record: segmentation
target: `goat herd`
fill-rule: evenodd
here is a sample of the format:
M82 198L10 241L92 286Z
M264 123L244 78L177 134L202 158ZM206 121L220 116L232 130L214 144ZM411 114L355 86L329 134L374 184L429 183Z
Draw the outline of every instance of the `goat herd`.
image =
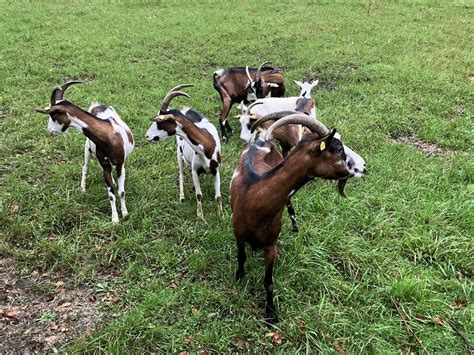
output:
M278 321L273 302L273 280L272 273L276 255L276 242L281 230L282 213L286 205L294 230L298 230L291 198L305 183L317 177L338 181L339 192L344 197L344 187L348 179L362 177L366 171L364 160L356 153L341 143L340 136L335 129L329 131L316 117L316 106L310 92L319 82L295 82L301 89L299 97L283 97L285 90L283 75L275 68L265 65L269 63L264 61L258 68L238 67L217 70L214 74L214 87L219 93L223 105L219 119L222 138L226 141L231 130L227 117L233 103L240 103L241 139L247 144L233 175L230 187L230 197L233 214L233 230L237 242L238 258L237 280L245 275L244 264L246 260L245 243L249 243L254 249L264 249L265 272L264 283L266 294L266 321L272 324ZM125 201L125 160L134 148L134 138L129 128L112 107L93 103L87 112L63 97L67 87L83 81L70 81L52 90L51 105L36 111L49 115L48 128L51 135L61 135L72 125L86 136L84 151L85 160L82 172L81 188L85 192L88 167L91 154L96 157L103 170L112 212L112 222L119 222L115 199L112 169L116 169L122 217L128 214ZM219 167L221 160L219 136L214 125L198 111L187 107L178 110L169 108L172 99L179 96L190 97L183 89L193 85L185 84L172 88L163 99L160 109L146 135L148 142L161 141L172 135L177 135L177 156L179 172L180 201L184 200L183 162L190 165L197 202L197 217L203 217L199 176L203 173L210 173L214 176L215 198L220 215L222 211Z

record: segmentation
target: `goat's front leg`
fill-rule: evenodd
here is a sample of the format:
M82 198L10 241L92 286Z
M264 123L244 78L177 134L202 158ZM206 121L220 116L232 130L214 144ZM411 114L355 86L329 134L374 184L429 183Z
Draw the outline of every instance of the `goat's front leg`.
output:
M293 232L298 232L298 228L296 218L296 213L291 201L291 199L288 199L287 204L287 210L292 224L292 228Z
M218 212L221 217L223 217L222 198L221 199L220 186L220 173L218 168L217 170L214 177L215 199L218 208Z
M84 149L84 164L82 169L81 188L84 193L86 190L86 180L88 172L88 167L90 159L91 151L90 144L90 140L86 138Z
M229 142L228 141L228 133L231 134L232 130L228 122L227 121L228 115L232 106L232 100L228 97L227 97L222 100L223 106L221 111L219 123L220 123L221 133L222 138L225 143Z
M264 248L265 274L264 280L264 284L266 292L266 321L270 324L274 324L278 322L278 318L275 309L273 301L273 287L274 289L273 280L273 275L272 277L274 263L276 256L276 248L275 245Z
M121 208L122 217L127 217L128 213L126 206L125 197L125 169L124 164L119 164L121 165L117 165L116 170L117 168L118 186L118 190L120 198Z
M101 164L103 169L104 174L104 178L107 185L108 194L112 212L112 222L114 223L118 223L119 219L115 203L117 201L116 200L113 188L112 170L112 166L108 162L104 162L106 163Z
M180 202L184 202L184 183L183 164L183 156L180 149L182 149L178 140L177 153L177 157L179 173L179 192L180 190L179 196Z
M202 193L200 185L199 176L196 168L193 164L191 171L192 171L192 178L195 189L197 204L197 217L204 219L203 215L202 204L201 199L202 201Z

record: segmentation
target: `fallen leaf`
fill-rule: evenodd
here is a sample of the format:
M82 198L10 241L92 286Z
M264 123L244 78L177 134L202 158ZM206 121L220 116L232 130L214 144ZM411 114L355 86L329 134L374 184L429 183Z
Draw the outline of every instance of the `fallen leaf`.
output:
M57 239L56 237L51 235L52 236L48 236L48 240L53 241Z
M101 300L104 301L108 302L117 303L121 301L121 299L119 297L115 296L108 295L106 296Z
M184 338L183 343L184 345L188 346L192 345L192 336L188 336Z
M70 302L65 302L61 304L58 306L61 308L67 308L71 306L73 304Z
M198 312L198 309L194 307L191 309L192 314L194 314Z
M92 302L96 302L97 301L97 297L95 295L91 295L89 298L89 301Z
M12 205L11 208L11 213L16 213L18 212L20 207L19 204L16 203Z
M428 318L422 315L417 315L413 318L416 320L422 323L427 323L425 322L429 319Z
M55 330L59 328L59 324L57 322L53 321L51 321L49 327L51 330Z
M345 350L330 334L326 333L325 336L333 345L336 350L342 355L344 355L346 354Z
M451 307L455 309L463 308L466 307L468 303L467 300L456 300L452 302Z
M209 355L209 352L207 350L201 349L203 350L198 350L197 355Z
M15 310L2 310L1 313L2 316L9 318L17 318L19 314L19 312Z
M213 318L215 318L217 315L217 313L213 312L211 313L210 314L209 312L208 317Z
M69 330L69 328L65 326L61 327L60 331L63 332L68 332Z
M59 282L58 280L55 284L55 286L60 287L64 285L64 282L60 280Z
M279 332L275 332L275 334L272 339L274 343L279 345L280 344L281 344L283 339L283 335Z
M180 355L187 355L191 354L187 351L183 351L178 354Z
M445 324L445 322L443 318L438 316L434 316L433 319L434 322L442 326L446 325Z
M239 340L235 343L234 344L241 349L244 349L246 344L244 340L241 339Z
M46 299L46 302L50 302L50 301L54 300L55 296L52 294L48 294L45 299Z

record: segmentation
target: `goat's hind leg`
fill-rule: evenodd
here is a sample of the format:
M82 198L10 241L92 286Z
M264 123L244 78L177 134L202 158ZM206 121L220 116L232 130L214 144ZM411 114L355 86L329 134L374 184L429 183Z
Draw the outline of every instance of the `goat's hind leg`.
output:
M179 142L181 141L177 140L177 156L179 175L179 196L180 202L184 202L184 183L183 164L183 157L181 151L182 147L180 146Z
M126 207L125 196L125 169L124 164L122 164L117 166L116 171L117 169L118 185L118 190L120 198L121 208L122 217L126 217L128 215L128 211Z
M298 228L296 218L296 212L292 204L291 199L288 199L287 204L287 209L292 225L292 231L294 232L298 232Z
M276 258L276 248L274 245L265 248L264 251L265 271L264 284L266 292L266 321L270 324L274 324L278 322L278 319L273 301L273 287L274 289L273 280L273 270L274 262Z
M221 217L225 216L224 215L222 204L222 200L220 190L220 173L218 168L214 177L215 198L215 200L218 208L218 212L220 216Z
M112 166L107 162L102 162L101 164L103 169L104 175L104 179L107 185L107 189L112 213L112 222L114 223L118 223L119 219L116 207L116 200L113 187L112 170Z
M199 176L194 166L193 166L191 170L192 170L192 174L193 184L195 188L196 197L197 203L197 217L200 218L204 219L203 215L202 204L202 193L200 185Z

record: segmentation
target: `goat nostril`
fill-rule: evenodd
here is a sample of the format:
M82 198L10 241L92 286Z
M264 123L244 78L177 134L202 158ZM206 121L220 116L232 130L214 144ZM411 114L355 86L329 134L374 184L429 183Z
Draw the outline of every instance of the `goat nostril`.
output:
M156 136L154 137L153 138L154 141L159 141L160 137L159 139L159 136Z

